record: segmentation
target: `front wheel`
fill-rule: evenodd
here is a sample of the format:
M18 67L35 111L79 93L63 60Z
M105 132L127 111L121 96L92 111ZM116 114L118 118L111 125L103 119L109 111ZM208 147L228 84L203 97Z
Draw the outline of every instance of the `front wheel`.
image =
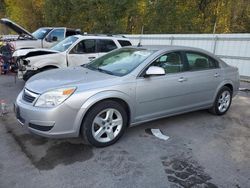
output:
M84 119L82 126L81 132L85 140L91 144L97 147L102 147L110 145L116 142L123 134L125 130L127 123L127 114L124 108L118 103L114 101L104 101L100 103L91 108Z
M230 107L232 99L232 91L227 87L225 86L224 85L218 93L215 101L213 106L209 111L213 113L214 114L218 115L222 115L226 113Z

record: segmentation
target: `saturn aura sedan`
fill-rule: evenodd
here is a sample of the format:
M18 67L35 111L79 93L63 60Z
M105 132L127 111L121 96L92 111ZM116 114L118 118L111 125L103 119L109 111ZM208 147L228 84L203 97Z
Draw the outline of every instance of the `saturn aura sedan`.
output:
M115 50L89 63L82 66L49 71L37 74L29 80L17 98L15 105L16 117L21 124L30 131L41 136L57 138L60 137L74 137L81 136L88 143L98 147L108 146L116 142L123 134L127 127L139 124L161 118L197 110L206 109L217 115L222 115L226 113L230 107L232 98L236 95L239 87L239 74L237 68L229 66L223 61L208 52L199 49L186 47L169 46L164 48L156 49L128 47Z

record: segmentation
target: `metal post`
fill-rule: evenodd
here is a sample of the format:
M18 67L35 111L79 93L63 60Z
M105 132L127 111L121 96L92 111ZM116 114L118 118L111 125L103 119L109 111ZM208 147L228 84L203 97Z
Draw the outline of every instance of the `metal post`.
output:
M215 34L217 25L216 21L215 21L213 29L213 34Z
M218 38L218 36L215 36L214 40L213 53L214 54L216 54L216 50Z
M144 32L144 26L142 26L141 30L141 34L139 38L139 42L137 46L139 47L143 44L141 44L142 40L142 36Z
M170 40L170 44L172 47L173 44L174 36L172 36Z

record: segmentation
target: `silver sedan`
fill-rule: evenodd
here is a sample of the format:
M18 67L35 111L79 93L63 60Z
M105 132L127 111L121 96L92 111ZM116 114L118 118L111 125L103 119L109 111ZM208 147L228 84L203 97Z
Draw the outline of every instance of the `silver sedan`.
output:
M17 98L15 108L17 120L30 131L41 136L52 137L76 137L81 135L85 141L97 147L107 146L116 142L123 134L126 128L130 126L165 117L202 109L207 109L214 114L221 115L225 114L228 110L230 106L232 98L237 93L239 86L239 76L238 69L230 66L218 58L208 52L199 49L184 47L171 46L158 49L136 48L122 48L111 52L85 65L73 68L67 68L40 73L30 79L25 86Z

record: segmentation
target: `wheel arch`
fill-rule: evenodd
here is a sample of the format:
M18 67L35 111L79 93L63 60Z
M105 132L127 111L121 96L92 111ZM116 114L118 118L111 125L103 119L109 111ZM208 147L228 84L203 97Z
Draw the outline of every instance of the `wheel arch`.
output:
M231 91L233 94L234 89L232 84L230 83L225 84L224 86L228 87Z
M128 121L127 126L129 126L131 121L132 121L134 108L134 107L130 105L132 104L130 99L129 96L124 93L117 91L111 91L107 92L101 92L91 97L86 101L84 102L78 115L80 118L77 123L78 125L77 132L79 136L82 126L82 124L86 116L91 109L96 105L104 101L111 100L117 102L123 106L127 113Z
M30 57L25 59L30 61L30 63L28 63L32 66L30 67L33 67L37 69L42 69L43 67L50 66L54 66L58 68L62 68L64 67L64 63L62 60L60 64L59 61L60 63L60 59L56 60L53 58L42 58L38 56L33 56L35 57Z
M53 65L47 65L38 69L42 70L51 69L57 68L61 68L57 66L52 64Z
M234 85L232 81L230 80L226 80L224 81L220 84L219 85L217 88L213 98L213 100L214 102L218 93L222 87L226 86L232 91L232 95L234 95Z

